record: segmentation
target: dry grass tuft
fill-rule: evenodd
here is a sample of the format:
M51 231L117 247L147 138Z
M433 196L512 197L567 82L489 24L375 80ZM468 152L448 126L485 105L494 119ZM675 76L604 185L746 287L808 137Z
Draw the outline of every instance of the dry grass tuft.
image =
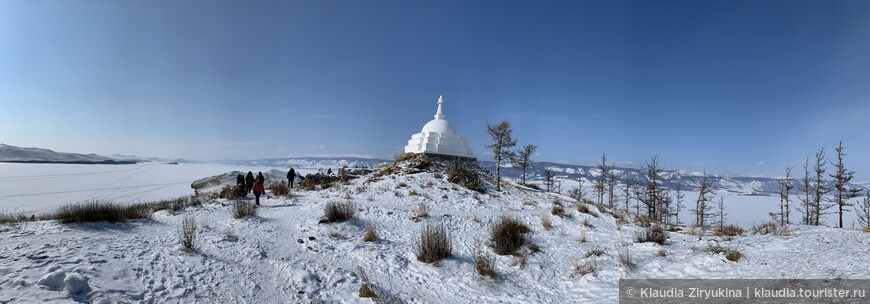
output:
M636 267L631 250L629 247L626 246L621 248L618 251L618 257L621 264L630 269L632 269Z
M425 263L431 263L438 262L452 255L452 240L445 226L441 224L426 223L421 231L419 238L417 241L416 254L418 260Z
M526 234L530 233L532 231L523 223L516 219L505 217L500 217L491 230L491 240L494 251L500 255L515 254L519 248L528 242Z
M344 202L339 202L333 201L326 204L324 212L324 218L319 222L324 223L330 223L341 222L352 219L356 219L356 204L349 200L345 200Z
M560 205L559 205L552 207L551 212L554 215L558 216L562 218L569 218L571 217L570 214L566 213L565 209Z
M477 273L483 276L489 277L492 279L497 279L497 273L495 267L496 257L488 253L484 250L482 246L478 245L474 251L475 263L475 269Z
M733 262L737 262L743 257L742 253L738 250L725 247L721 246L721 245L717 243L715 244L709 244L705 251L712 254L719 254L721 253L725 255L726 259Z
M593 275L597 273L596 265L594 261L586 260L575 266L575 268L573 272L572 277L577 276L584 276L588 274L593 274Z
M583 224L586 227L592 228L594 227L588 219L584 219Z
M291 191L291 190L287 184L283 182L277 181L279 182L273 182L269 184L269 188L274 196L281 196L290 197L292 196Z
M550 230L552 227L552 222L550 216L546 213L544 213L541 218L541 222L544 229L546 230Z
M744 230L742 227L734 225L727 225L721 228L717 228L714 232L714 236L723 236L726 240L731 241L734 236L744 235Z
M602 249L598 248L594 248L587 251L587 252L584 256L584 258L588 258L594 256L601 256L605 254L605 251Z
M656 223L656 220L651 217L644 215L635 215L633 219L633 222L637 225L643 227L649 227Z
M62 206L57 212L50 216L62 223L108 222L112 223L125 222L132 219L137 219L150 218L153 212L150 205L144 204L124 205L112 202L106 201L93 200L93 201L78 203Z
M253 217L257 216L258 211L256 206L252 203L245 201L235 201L233 207L233 217L236 219L241 219L249 216Z
M366 232L363 238L364 243L365 242L374 242L378 239L376 230L375 229L371 223L367 223L366 228Z
M662 226L658 225L654 225L635 235L635 239L637 243L641 243L650 242L656 243L660 245L664 245L668 238L668 234Z
M668 255L666 250L663 248L662 248L657 252L657 256L662 257L666 257Z

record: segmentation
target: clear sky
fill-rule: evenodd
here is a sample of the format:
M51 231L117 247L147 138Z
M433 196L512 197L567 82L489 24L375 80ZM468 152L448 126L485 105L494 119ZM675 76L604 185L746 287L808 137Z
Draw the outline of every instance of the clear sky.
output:
M0 143L38 147L70 152L175 157L209 160L326 155L357 155L387 158L400 153L407 140L435 114L437 96L444 94L446 116L481 158L487 158L485 124L509 119L520 144L538 144L537 160L591 165L604 153L620 164L642 163L656 153L667 169L706 170L722 174L780 175L786 166L800 163L822 145L831 149L842 139L849 154L847 162L863 181L870 177L870 1L203 1L1 1L0 6Z

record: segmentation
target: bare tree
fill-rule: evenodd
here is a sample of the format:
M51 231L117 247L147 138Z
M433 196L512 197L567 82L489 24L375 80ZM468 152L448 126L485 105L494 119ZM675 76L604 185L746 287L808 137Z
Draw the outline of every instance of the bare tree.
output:
M497 176L496 183L496 191L500 191L500 169L502 161L512 159L514 153L509 149L516 145L516 139L512 138L512 129L509 120L505 120L495 125L491 125L487 122L487 132L491 137L493 144L485 146L492 149L494 158L496 165L496 172Z
M716 214L718 218L718 227L721 231L724 227L724 224L726 219L727 213L725 213L724 204L724 196L720 195L718 198L717 204L718 210Z
M865 191L865 196L863 200L858 206L855 210L859 220L860 225L861 225L865 232L870 232L870 190Z
M836 169L836 173L829 176L834 178L834 190L836 191L834 197L834 202L838 208L839 222L839 228L843 228L843 213L849 211L846 207L855 205L848 200L861 196L860 195L860 189L851 188L847 185L852 179L854 175L854 171L847 170L843 162L844 148L841 141L836 149L837 153L837 161L834 165Z
M675 198L676 198L673 210L674 222L673 220L674 225L678 225L677 226L681 225L679 214L680 210L684 207L683 204L683 200L685 195L682 191L682 186L678 184L675 191Z
M583 179L578 177L578 186L570 190L569 195L572 198L579 201L582 201L585 196L585 190Z
M597 197L597 201L599 205L603 205L605 194L606 182L607 178L607 174L609 167L606 162L607 161L606 154L602 154L601 163L597 165L598 171L599 169L599 174L594 185L594 190Z
M824 196L832 190L829 184L824 179L826 169L825 166L826 162L825 157L824 146L815 153L815 163L813 169L815 175L813 181L813 192L814 190L813 202L814 220L813 225L821 225L820 218L821 220L821 215L825 214L823 211L828 209L834 205L824 203Z
M806 225L810 225L814 223L813 217L815 213L812 211L813 206L812 191L812 181L810 177L810 169L808 159L807 157L805 160L805 165L803 166L805 173L803 179L801 180L801 184L804 195L803 197L798 197L801 203L802 210L798 209L803 213L802 223Z
M522 168L522 184L525 185L526 183L526 169L533 167L533 162L531 159L531 157L537 148L537 146L529 144L522 147L522 149L516 152L516 156L513 160L514 164Z
M705 225L706 219L710 217L710 207L707 202L711 202L713 198L713 181L708 176L704 170L700 181L696 180L693 181L699 189L699 195L697 200L695 209L690 210L695 216L695 225L704 229Z
M790 191L795 187L793 183L793 179L791 177L791 172L794 166L786 168L786 176L781 182L781 189L780 196L781 200L780 213L780 225L783 226L790 223L790 210L789 199Z
M609 207L614 211L615 205L615 190L617 183L617 177L615 169L615 163L611 163L611 165L608 170L606 187Z
M645 164L645 168L647 181L642 193L638 196L640 201L647 207L647 213L650 218L662 221L662 213L659 207L663 205L664 201L663 191L665 190L661 185L663 182L659 175L663 171L657 159L657 156L652 156L650 161Z
M546 189L547 192L551 192L555 183L555 171L549 168L545 168L544 173Z
M633 196L634 186L635 183L634 178L627 174L627 172L626 171L625 186L623 189L625 200L625 213L629 213L630 204Z

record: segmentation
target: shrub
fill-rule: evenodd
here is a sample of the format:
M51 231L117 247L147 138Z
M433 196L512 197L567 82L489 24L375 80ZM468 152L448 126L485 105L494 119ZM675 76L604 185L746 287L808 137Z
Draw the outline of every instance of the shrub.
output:
M220 198L222 198L228 200L235 200L237 197L237 191L238 193L236 186L232 185L225 185L222 189L220 193Z
M584 219L583 224L586 227L592 228L594 227L588 219Z
M623 247L618 250L618 257L621 264L630 269L632 269L637 266L636 265L633 259L633 255L631 252L630 248L626 246L627 247Z
M274 196L282 196L291 197L291 190L287 184L283 182L272 182L269 184L269 188Z
M778 227L777 223L773 222L765 222L753 227L753 234L760 234L764 235L769 234L776 234L778 229L777 230Z
M561 199L557 196L555 196L552 203L553 203L554 206L563 207Z
M235 201L233 208L233 217L237 219L241 219L251 215L252 217L257 215L257 207L252 203L244 201Z
M418 204L418 207L417 216L422 218L423 217L427 217L429 214L429 209L428 205L422 202Z
M408 196L416 196L420 194L415 190L414 191L413 189L408 192Z
M397 184L397 188L407 187L407 183L403 182L401 182Z
M331 223L338 222L342 222L347 220L356 218L356 204L349 200L343 202L339 202L333 201L326 204L324 212L324 219L321 220L321 222Z
M311 191L312 190L316 190L318 185L322 189L327 189L332 186L335 182L339 181L340 177L321 173L316 173L314 174L307 174L304 179L300 180L300 185L303 189Z
M742 258L742 253L738 250L724 247L717 243L718 244L712 244L708 245L706 251L712 254L720 254L720 253L724 254L726 259L730 261L737 262Z
M526 234L530 233L532 231L523 223L516 219L505 217L501 217L492 228L491 233L491 240L494 251L500 255L515 254L519 248L528 242Z
M649 227L654 223L657 221L651 217L644 215L635 215L633 221L636 225L643 227Z
M399 163L415 159L419 156L417 154L409 152L404 152L406 153L399 154L394 160L395 163Z
M552 227L552 222L549 215L547 213L543 213L541 220L542 225L545 230L550 230Z
M578 212L585 213L597 218L598 214L589 209L589 204L585 203L578 203L576 204L575 205L575 209L576 208Z
M373 242L377 240L377 234L375 228L369 223L367 223L366 228L366 232L363 238L364 243L365 242Z
M459 161L450 161L447 165L445 169L448 181L460 185L464 187L481 193L485 192L485 188L479 174L475 171L468 169L465 164Z
M94 200L87 202L77 203L63 206L51 217L63 223L105 222L125 222L131 219L135 219L150 218L152 213L151 207L145 204L123 205L111 202Z
M182 225L179 230L180 241L183 251L188 252L196 251L197 241L196 243L197 235L197 226L196 221L194 216L185 216L182 222Z
M605 254L605 251L599 248L595 248L588 250L584 257L587 258L594 256L600 256Z
M564 218L569 218L570 216L570 214L566 213L565 210L562 206L554 206L553 208L552 206L551 213L554 215Z
M482 247L478 245L475 250L474 254L475 260L475 269L478 274L495 279L497 278L497 273L495 267L496 257L484 251Z
M727 225L721 228L717 228L714 232L714 236L723 236L728 241L732 240L734 236L744 235L744 230L742 227L734 225Z
M663 245L668 238L668 234L663 227L658 225L654 225L645 229L645 230L636 234L635 239L637 243L651 242Z
M575 266L575 268L573 274L575 276L584 276L588 274L594 274L597 272L595 263L592 261L586 260Z
M666 257L668 255L665 249L663 248L662 248L657 252L657 256L662 257Z
M418 260L425 263L432 263L440 261L452 255L452 241L448 232L444 225L438 224L426 223L421 231L419 238L417 241L416 255Z

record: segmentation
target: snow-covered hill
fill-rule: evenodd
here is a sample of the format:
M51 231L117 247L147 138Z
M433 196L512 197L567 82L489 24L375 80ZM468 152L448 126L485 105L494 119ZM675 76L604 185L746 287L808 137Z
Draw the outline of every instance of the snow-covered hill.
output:
M295 157L293 158L282 158L251 160L226 160L214 161L214 163L238 166L252 166L298 168L315 169L321 169L325 170L330 168L333 170L346 166L349 168L359 167L372 168L379 164L388 161L386 160L355 157Z
M0 162L13 162L36 163L60 163L83 164L128 164L134 162L126 161L120 161L112 158L91 154L65 153L57 152L47 149L38 148L18 147L4 144L0 144Z
M581 212L568 197L528 189L509 182L499 194L487 183L487 194L480 194L448 182L443 172L423 172L408 174L367 175L345 184L314 191L295 189L292 199L267 195L257 217L234 220L230 201L216 199L173 213L166 210L155 213L151 219L122 224L64 224L42 221L0 227L0 302L180 303L197 302L220 303L372 303L358 294L363 281L358 269L363 269L382 294L407 303L616 303L620 278L716 279L744 278L797 279L869 279L870 269L854 265L870 265L870 233L822 227L792 226L788 236L747 235L728 240L707 234L702 236L671 232L665 245L635 242L635 235L645 229L630 223L621 224L610 211L588 206L589 211ZM529 239L539 250L516 256L495 254L489 245L491 228L502 215L518 219L532 230ZM451 235L453 255L437 264L418 262L415 252L423 226L437 223L443 224ZM328 202L353 202L358 219L339 223L318 223ZM179 230L184 218L196 218L198 231L196 252L186 253L179 246ZM496 279L480 276L475 270L476 251L495 256ZM738 262L729 261L724 254L709 252L718 247L739 250L743 256ZM374 242L363 242L367 224L374 227L379 238ZM557 202L565 207L565 217L551 214ZM420 205L428 206L428 215L420 215ZM542 225L543 217L552 221L549 229ZM633 263L622 262L629 256Z

